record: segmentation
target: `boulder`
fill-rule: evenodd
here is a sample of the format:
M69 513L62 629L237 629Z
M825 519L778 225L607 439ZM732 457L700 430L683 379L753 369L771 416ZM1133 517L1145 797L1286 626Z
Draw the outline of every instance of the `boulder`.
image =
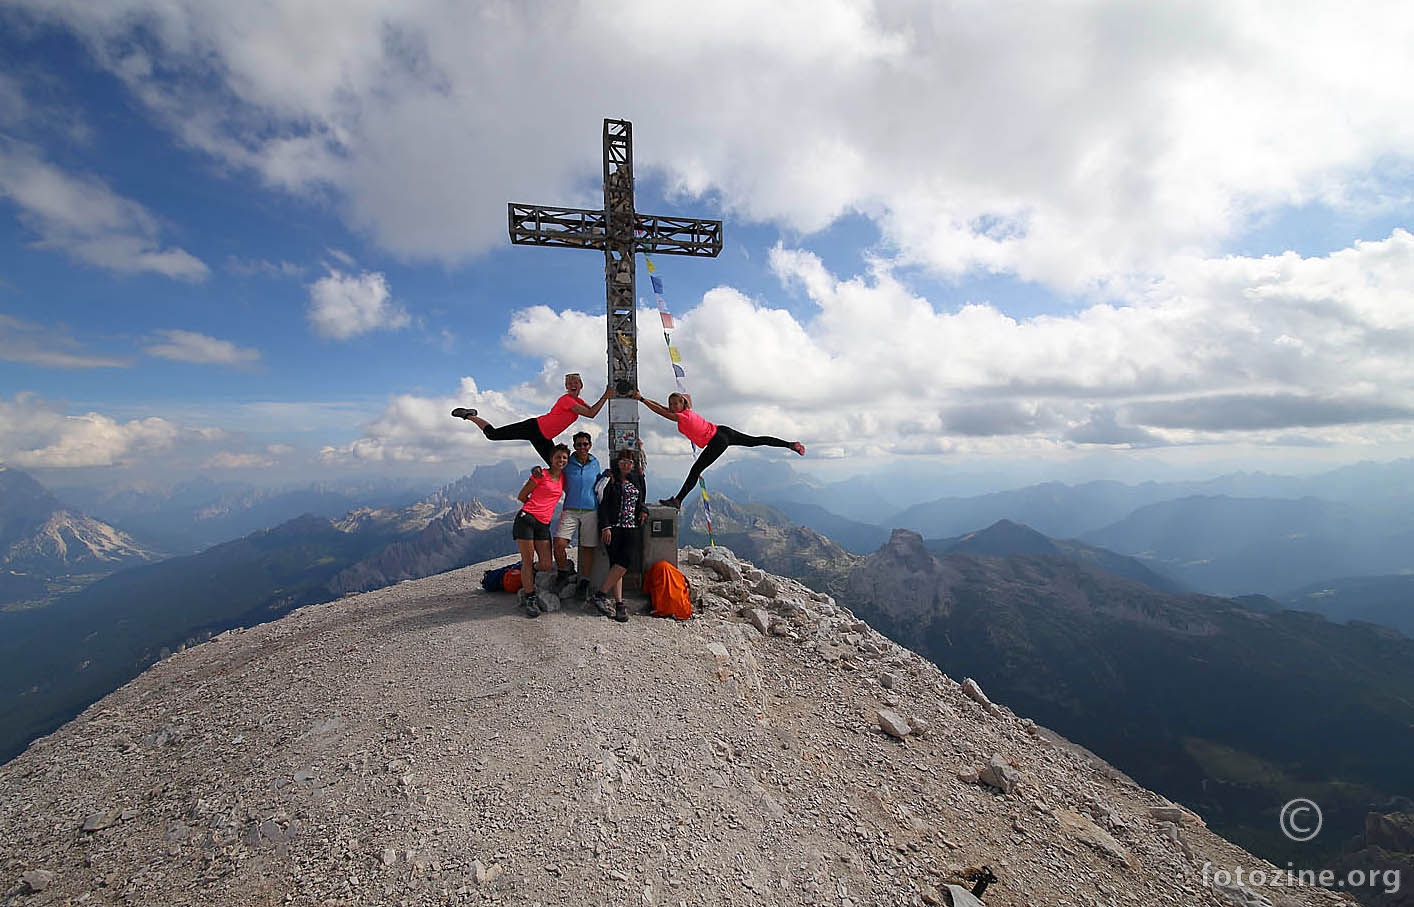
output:
M879 726L886 734L899 739L903 739L911 733L912 729L908 720L894 711L885 709L877 711L876 720Z

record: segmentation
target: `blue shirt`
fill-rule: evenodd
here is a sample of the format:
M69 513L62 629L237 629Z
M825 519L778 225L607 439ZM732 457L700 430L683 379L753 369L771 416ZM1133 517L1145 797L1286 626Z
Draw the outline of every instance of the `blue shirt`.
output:
M596 458L591 454L586 464L581 464L573 454L563 472L565 487L564 508L592 510L598 505L594 494L594 485L601 468Z

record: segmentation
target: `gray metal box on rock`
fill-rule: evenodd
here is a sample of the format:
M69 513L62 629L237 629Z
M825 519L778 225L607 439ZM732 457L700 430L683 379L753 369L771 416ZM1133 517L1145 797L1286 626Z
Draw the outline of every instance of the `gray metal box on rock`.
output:
M642 539L643 546L640 572L658 561L667 561L676 568L678 564L678 525L680 513L678 509L663 505L651 504L647 507L649 515L644 525Z
M647 507L649 514L642 528L641 547L624 579L625 592L641 593L644 569L657 561L667 561L678 568L678 533L679 511L675 508L650 503ZM593 589L598 590L607 577L608 569L607 549L599 544L591 578Z

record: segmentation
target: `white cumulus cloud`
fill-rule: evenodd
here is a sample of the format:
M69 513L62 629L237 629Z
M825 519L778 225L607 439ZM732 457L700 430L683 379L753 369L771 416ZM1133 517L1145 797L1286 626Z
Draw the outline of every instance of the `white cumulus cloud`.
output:
M208 458L203 464L204 468L217 469L256 469L272 467L276 464L276 460L272 457L256 453L240 453L222 451Z
M121 421L97 412L69 415L61 404L22 392L9 400L0 400L0 461L22 468L71 468L129 464L142 457L169 450L179 443L201 443L220 439L224 434L221 429L186 427L158 416Z
M17 207L21 223L37 236L34 247L61 251L82 262L121 273L151 272L181 279L197 281L207 278L210 269L201 261L181 248L162 246L157 218L139 203L121 196L96 177L71 174L42 159L34 149L12 140L0 140L0 198L6 198Z
M1054 451L1094 445L1137 448L1216 443L1373 445L1414 440L1414 315L1406 289L1414 283L1414 235L1397 229L1385 240L1359 243L1328 256L1189 259L1169 279L1124 302L1098 303L1070 314L1014 319L981 299L946 308L912 291L885 265L850 278L832 274L812 252L776 247L770 263L784 285L803 289L813 308L805 319L722 286L678 317L674 342L680 349L696 407L708 418L749 433L804 440L816 456ZM493 444L445 416L451 406L475 406L495 425L543 413L558 393L562 371L586 372L591 396L598 389L586 363L602 360L603 317L532 307L515 313L505 344L540 354L543 366L535 379L500 393L480 388L471 378L446 399L399 395L352 443L325 456L372 460L485 462L507 456L533 458L528 444ZM643 333L639 384L646 395L662 402L675 385L655 332ZM689 448L668 422L641 410L642 431L652 455L685 458ZM640 311L644 324L656 313Z
M126 366L131 364L128 360L85 352L81 344L63 328L50 328L0 313L0 360L54 368L79 369Z
M409 314L391 300L391 292L385 276L378 272L364 272L355 276L332 269L329 274L309 286L310 304L306 315L317 334L337 340L346 340L358 335L378 330L394 330L410 324Z
M195 332L177 329L157 331L164 342L150 344L143 349L148 355L176 361L200 364L239 365L255 362L261 358L257 349L239 347L230 342Z
M712 197L736 220L771 221L799 231L814 231L851 212L873 218L902 258L949 274L992 270L1064 288L1108 285L1125 274L1155 274L1175 254L1220 252L1224 241L1275 212L1315 203L1348 213L1408 205L1414 105L1414 6L1393 0L1359 4L1192 2L971 4L915 0L877 4L832 0L761 3L732 0L697 6L628 0L608 15L596 4L316 1L270 7L177 0L28 0L19 6L82 35L98 61L185 144L258 174L272 187L341 199L345 219L400 256L455 262L504 242L506 200L597 205L599 116L609 112L635 121L639 172L661 176L681 199Z

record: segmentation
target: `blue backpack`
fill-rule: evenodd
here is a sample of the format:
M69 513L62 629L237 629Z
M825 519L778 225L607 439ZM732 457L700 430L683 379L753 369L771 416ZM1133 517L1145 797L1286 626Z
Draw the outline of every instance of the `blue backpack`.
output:
M513 569L519 570L520 565L516 563L485 571L481 580L481 584L484 590L498 592L505 591L504 582L506 573Z

